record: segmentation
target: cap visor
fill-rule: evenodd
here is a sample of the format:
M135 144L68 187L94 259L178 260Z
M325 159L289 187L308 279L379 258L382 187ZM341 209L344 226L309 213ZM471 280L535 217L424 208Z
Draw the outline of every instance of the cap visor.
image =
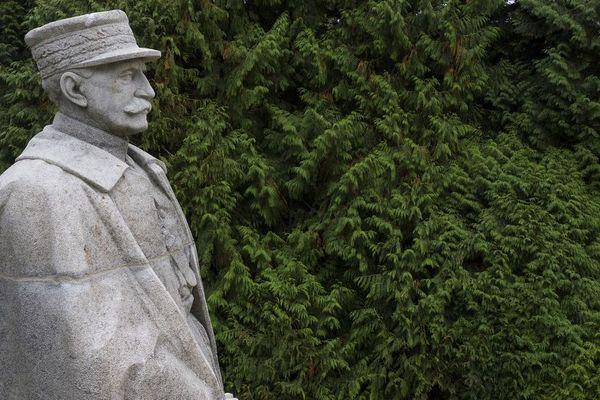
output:
M153 49L133 47L135 48L126 48L104 53L100 55L73 66L70 68L77 68L90 67L134 59L143 59L149 61L153 61L161 57L161 52Z

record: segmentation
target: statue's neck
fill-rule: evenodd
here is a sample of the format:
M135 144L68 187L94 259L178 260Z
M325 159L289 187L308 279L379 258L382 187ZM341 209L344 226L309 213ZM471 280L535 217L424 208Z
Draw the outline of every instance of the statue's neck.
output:
M94 127L68 116L58 111L54 118L52 126L57 130L64 133L86 142L108 152L119 159L125 161L128 147L128 139L113 135L107 132Z

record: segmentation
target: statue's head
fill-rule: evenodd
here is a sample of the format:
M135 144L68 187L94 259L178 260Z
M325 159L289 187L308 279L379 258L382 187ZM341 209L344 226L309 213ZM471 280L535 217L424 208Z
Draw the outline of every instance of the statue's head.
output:
M126 136L147 130L147 115L151 108L150 102L155 94L144 73L146 62L160 58L160 51L138 47L129 25L127 16L123 11L115 10L86 15L56 21L30 31L25 38L40 72L44 89L52 101L56 103L60 111L73 118L118 136Z

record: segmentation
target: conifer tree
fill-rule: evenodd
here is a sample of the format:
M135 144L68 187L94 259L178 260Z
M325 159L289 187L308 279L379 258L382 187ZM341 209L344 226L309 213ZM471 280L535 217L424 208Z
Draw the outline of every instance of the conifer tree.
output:
M567 1L519 0L499 13L498 18L504 20L503 36L495 53L495 66L499 80L494 91L490 97L499 112L499 122L508 129L520 130L526 142L539 146L551 145L572 147L581 144L598 155L600 151L598 132L600 128L600 104L598 100L598 91L600 87L597 53L600 43L598 20L600 13L600 2L593 0Z

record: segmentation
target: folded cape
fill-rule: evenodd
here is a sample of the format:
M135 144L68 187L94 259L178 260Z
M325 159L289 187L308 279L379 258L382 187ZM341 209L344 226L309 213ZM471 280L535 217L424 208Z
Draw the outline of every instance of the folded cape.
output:
M192 312L204 327L209 337L211 352L203 352L196 341L184 315L156 275L110 196L110 192L128 166L103 150L47 126L43 131L33 138L24 152L0 178L0 399L172 399L219 400L224 398L214 337L200 277L195 249L193 256L198 283ZM162 163L136 147L129 145L129 154L169 196L184 222L183 213L169 185ZM189 240L193 239L186 223Z

